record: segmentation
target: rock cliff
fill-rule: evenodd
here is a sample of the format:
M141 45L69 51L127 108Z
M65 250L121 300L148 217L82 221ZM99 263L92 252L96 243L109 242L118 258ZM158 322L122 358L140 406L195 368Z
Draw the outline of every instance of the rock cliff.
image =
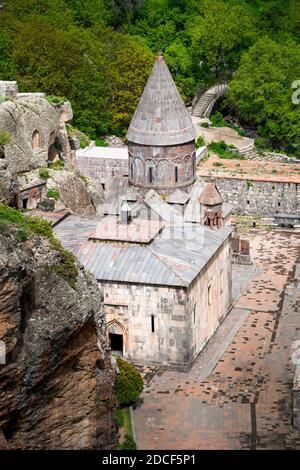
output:
M0 445L13 449L113 449L116 442L114 385L115 371L106 348L103 332L104 319L101 296L97 282L79 266L75 290L52 269L60 260L60 253L54 249L47 238L31 235L27 240L21 237L18 228L1 222L0 229L0 338L6 346L6 364L0 365Z
M65 120L71 119L71 107L69 112L66 111L67 103L59 107L51 105L46 99L36 96L26 96L3 102L0 106L0 118L1 128L8 132L11 137L11 142L4 147L5 159L8 164L8 170L14 173L26 172L36 168L46 166L49 158L53 158L52 152L56 152L54 146L61 148L65 159L69 158L70 149L65 128ZM35 142L34 137L35 132L37 134Z

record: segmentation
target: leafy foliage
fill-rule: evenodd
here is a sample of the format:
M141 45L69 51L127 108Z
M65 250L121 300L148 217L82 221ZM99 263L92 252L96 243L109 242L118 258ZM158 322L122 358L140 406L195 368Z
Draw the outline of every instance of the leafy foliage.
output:
M47 197L52 198L56 200L58 200L60 196L60 195L59 191L53 189L49 189L47 192Z
M11 139L11 138L10 134L6 131L0 128L0 146L2 146L10 143Z
M291 103L291 82L300 78L299 67L300 15L299 0L85 0L7 0L5 10L0 16L0 80L18 80L21 91L42 91L50 95L49 101L59 105L60 97L69 98L74 108L74 126L94 140L105 134L114 133L124 135L153 63L154 56L160 48L186 104L191 104L193 97L214 83L231 80L231 94L226 106L230 109L230 114L240 119L243 125L255 128L268 146L299 154L299 108Z
M0 223L5 225L12 224L18 228L18 237L20 241L26 241L29 233L48 238L51 243L52 248L59 252L60 256L60 261L56 264L52 266L53 271L55 272L67 282L71 287L75 288L78 273L74 255L70 252L64 249L59 241L55 237L50 224L42 219L25 215L18 210L4 205L0 205Z
M300 45L289 41L281 45L267 37L258 41L243 57L239 68L231 84L230 92L231 100L237 108L239 116L244 122L257 128L260 135L268 140L273 147L285 149L289 145L295 145L295 152L300 152L300 106L292 103L292 83L300 77Z
M48 179L50 175L49 174L49 170L46 168L40 168L39 170L39 174L40 178L47 180Z
M120 372L119 373L116 380L116 389L117 399L119 406L124 406L129 405L135 402L139 396L143 389L143 380L140 374L134 366L123 359L117 356L117 364Z
M195 144L196 149L197 149L205 145L205 140L203 136L199 136L196 141Z
M226 141L221 140L217 142L212 142L208 145L208 149L219 156L220 158L229 159L237 159L241 160L245 158L239 153L234 145L229 145L224 142Z

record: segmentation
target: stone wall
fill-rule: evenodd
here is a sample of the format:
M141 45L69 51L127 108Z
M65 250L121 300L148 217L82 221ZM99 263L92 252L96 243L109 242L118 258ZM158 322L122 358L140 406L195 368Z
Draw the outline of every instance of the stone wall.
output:
M124 176L128 175L128 159L109 158L105 158L82 156L77 155L76 159L78 171L83 175L90 177L97 180L106 187L111 181L114 176Z
M9 98L16 97L18 93L18 85L16 81L0 81L0 96L8 97Z
M145 363L182 364L188 361L189 341L187 320L185 314L185 309L187 298L185 288L174 288L139 285L130 285L118 283L103 283L104 299L104 308L108 332L112 332L115 322L119 328L119 334L123 334L124 349L123 351L124 357L130 359ZM154 315L154 332L152 333L151 315Z
M231 251L231 239L227 240L210 261L200 276L196 278L188 290L187 319L188 317L191 326L189 335L192 339L191 343L192 347L189 354L189 359L192 360L197 356L214 333L228 312L232 302L232 274Z
M123 335L123 353L126 358L144 363L156 363L175 366L183 368L188 366L203 348L227 313L231 304L231 244L229 238L218 251L188 289L182 288L122 284L118 283L102 283L104 292L104 308L107 325L107 334L112 333ZM154 318L154 332L152 332L152 314Z
M232 205L234 213L243 214L267 216L271 217L277 213L285 213L293 215L300 213L300 175L299 178L299 184L295 183L264 181L257 181L229 178L217 178L213 176L202 178L206 181L215 182L224 200Z
M191 142L180 145L172 146L147 146L139 145L128 142L129 160L129 173L130 181L133 185L149 189L154 189L157 191L173 191L177 188L183 188L191 186L195 180L196 158L195 143Z

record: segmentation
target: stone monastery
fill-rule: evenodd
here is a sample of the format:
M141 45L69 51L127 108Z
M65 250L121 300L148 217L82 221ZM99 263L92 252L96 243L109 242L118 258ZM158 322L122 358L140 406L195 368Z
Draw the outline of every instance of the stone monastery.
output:
M104 207L104 217L100 220L70 216L55 227L56 233L66 247L71 249L86 269L94 275L103 290L108 339L114 352L139 363L153 363L171 365L184 368L189 367L223 320L231 306L231 229L227 222L230 216L230 206L223 201L217 188L212 184L196 182L196 159L194 126L163 58L159 55L131 122L127 135L128 145L128 157L115 155L122 163L119 167L114 158L107 157L104 170L109 174L109 168L113 170L105 182L106 197ZM89 154L81 157L80 172L89 175L92 171L100 180L103 162L93 148L92 167L83 163L88 162Z

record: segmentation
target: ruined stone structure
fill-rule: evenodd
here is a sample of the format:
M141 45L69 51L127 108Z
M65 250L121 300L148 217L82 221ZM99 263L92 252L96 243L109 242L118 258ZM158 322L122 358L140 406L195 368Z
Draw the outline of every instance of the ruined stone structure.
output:
M129 157L129 178L132 185L146 189L152 188L159 192L170 192L178 188L190 188L195 180L196 155L195 150L195 130L190 116L185 106L162 56L158 55L153 69L130 124L127 134Z

